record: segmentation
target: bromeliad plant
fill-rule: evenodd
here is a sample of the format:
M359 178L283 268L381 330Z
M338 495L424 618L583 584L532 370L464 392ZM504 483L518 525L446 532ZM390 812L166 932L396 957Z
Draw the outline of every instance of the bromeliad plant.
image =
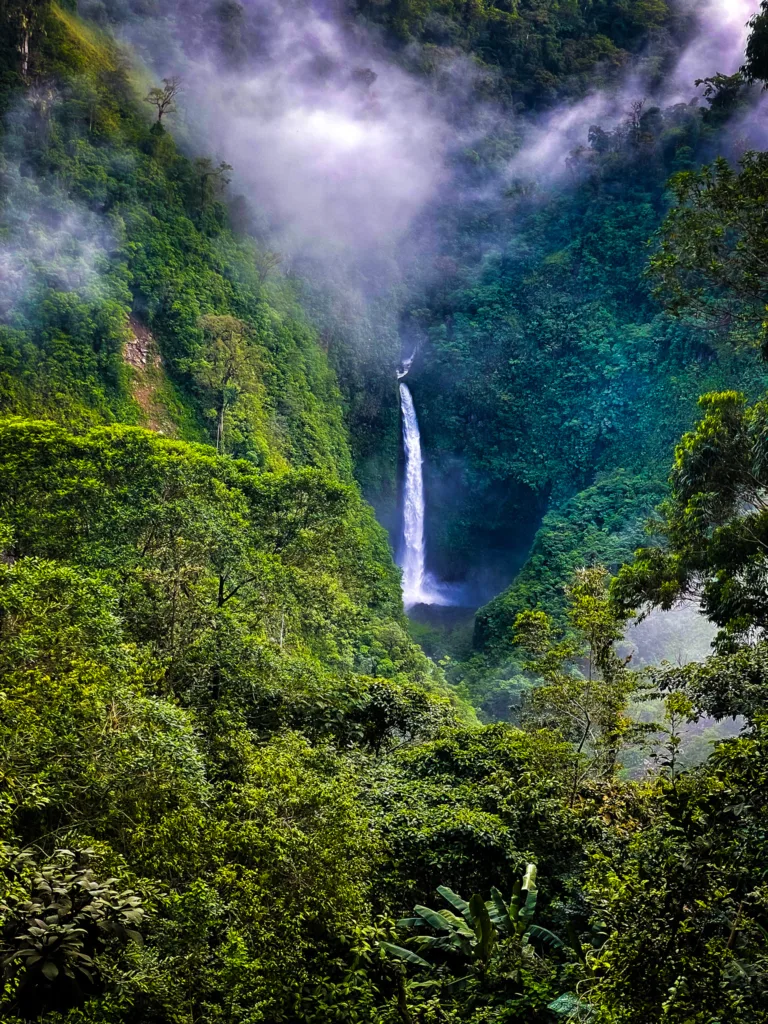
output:
M533 923L538 893L536 882L537 867L532 863L527 865L523 879L516 881L510 901L505 901L498 889L492 887L490 900L485 902L479 894L474 894L468 902L445 886L439 886L437 891L453 909L434 910L418 904L414 909L415 916L401 920L398 925L401 929L430 927L438 934L416 934L411 941L422 952L428 951L456 957L483 970L490 958L494 947L500 938L517 937L524 946L534 939L553 949L564 949L566 945L559 937L547 929ZM436 964L413 950L386 942L380 942L381 947L391 955L415 966L431 968Z

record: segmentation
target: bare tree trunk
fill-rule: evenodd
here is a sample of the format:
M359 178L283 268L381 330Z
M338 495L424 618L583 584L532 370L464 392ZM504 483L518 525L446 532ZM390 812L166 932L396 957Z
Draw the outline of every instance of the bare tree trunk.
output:
M413 1024L413 1019L408 1006L407 999L407 994L404 973L398 973L398 980L397 1009L400 1017L404 1024Z
M218 420L216 446L217 453L221 453L223 448L224 420L225 412L225 399L222 398Z
M586 723L582 737L576 752L577 756L581 754L590 731L591 725L591 719L588 713L585 712ZM570 797L569 806L573 806L577 794L579 778L578 761L574 767L574 777L572 789Z
M30 32L26 18L23 18L23 31L22 40L20 48L21 58L21 73L22 77L26 82L28 79L30 51Z

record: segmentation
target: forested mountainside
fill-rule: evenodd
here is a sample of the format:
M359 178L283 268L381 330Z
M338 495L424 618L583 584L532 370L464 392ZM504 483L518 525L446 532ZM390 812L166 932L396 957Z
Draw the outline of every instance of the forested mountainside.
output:
M653 0L280 2L0 0L0 1018L4 1024L439 1024L753 1024L768 1021L766 606L766 154L762 152L768 5ZM408 619L395 555L404 519L422 600L456 604L503 590L477 614L474 635ZM637 613L674 616L687 601L689 630L715 636L710 655L679 658L663 637L630 659ZM414 412L401 452L397 374Z
M720 155L738 159L749 133L749 86L726 79L707 85L708 103L680 102L677 92L660 90L643 104L625 85L614 118L592 126L570 149L556 117L529 138L545 168L542 180L532 181L525 148L503 167L508 179L503 203L480 197L456 213L441 250L444 272L407 312L407 325L420 349L411 375L427 452L426 485L435 513L429 539L431 561L440 577L472 578L487 551L490 565L500 559L513 570L525 558L543 514L567 519L566 503L596 483L613 489L615 471L637 477L631 488L640 493L663 486L672 445L694 419L697 396L708 390L734 385L756 395L764 384L763 368L720 345L725 329L705 331L665 314L654 292L657 282L647 273L649 240L660 228L669 204L668 180ZM513 593L481 614L475 642L480 650L496 649L521 606ZM620 525L632 535L622 552L628 558L647 507L643 502ZM480 154L483 178L493 180L499 155ZM542 579L533 597L543 601L548 584ZM559 175L546 178L558 158L562 164ZM586 99L584 117L600 105ZM561 592L564 576L554 582Z

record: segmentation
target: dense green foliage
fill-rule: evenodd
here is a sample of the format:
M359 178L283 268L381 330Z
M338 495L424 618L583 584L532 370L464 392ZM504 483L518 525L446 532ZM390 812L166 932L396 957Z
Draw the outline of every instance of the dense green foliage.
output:
M510 198L510 208L495 222L481 226L496 242L474 270L470 224L453 244L454 277L444 277L426 304L412 314L422 333L422 350L411 375L428 459L428 503L437 523L430 531L431 558L440 573L460 573L483 559L483 551L526 551L543 509L549 512L529 560L509 594L480 613L476 638L482 650L505 646L504 633L520 606L515 594L533 587L536 601L568 580L550 559L542 577L539 553L552 531L570 533L571 497L583 504L594 502L598 522L600 500L590 488L622 469L636 492L652 491L663 477L674 443L695 417L695 404L702 391L733 385L758 394L765 376L755 361L720 345L715 337L663 313L650 294L654 284L645 277L648 239L660 223L666 207L665 186L668 174L710 149L717 127L706 111L682 105L665 111L638 108L612 132L594 128L588 145L570 157L575 183L537 199L524 194ZM634 512L618 494L611 517L624 513L626 521L618 530L637 531L645 514L640 501ZM588 561L592 554L588 537L570 557ZM612 562L612 551L597 554ZM507 604L511 615L499 615Z
M48 837L94 849L100 863L145 877L150 904L160 898L156 885L185 877L199 887L189 906L195 942L204 941L205 915L224 916L226 899L269 900L249 917L255 930L280 883L263 875L266 865L294 874L303 842L306 877L329 925L338 910L340 923L363 906L365 860L353 870L355 835L363 843L366 827L351 803L355 788L350 768L333 748L383 751L397 735L427 735L458 716L433 667L409 641L402 626L397 575L370 538L383 542L353 489L311 470L269 475L206 448L165 440L132 427L101 428L77 437L52 424L9 422L1 430L5 559L0 587L3 664L3 829L28 844ZM270 940L287 979L300 944L295 928ZM228 930L222 941L236 944L226 956L247 956L252 939ZM16 1004L27 976L14 971L8 978L8 997ZM278 843L287 843L283 870L272 860ZM281 826L280 807L286 798L294 808ZM155 980L165 989L170 962ZM58 998L57 978L49 978L54 1006ZM266 861L253 845L258 833ZM335 765L327 778L322 761ZM259 999L252 985L247 1000Z
M763 376L753 353L732 350L746 332L707 333L659 311L644 280L644 240L663 216L665 175L684 169L653 271L677 315L724 299L759 334L762 157L747 157L742 172L690 170L728 111L641 111L573 158L576 187L536 204L510 196L510 212L486 229L502 245L478 267L478 235L460 218L440 286L408 307L405 325L422 335L424 360L413 376L429 450L448 465L461 453L467 497L445 522L458 566L484 528L486 543L522 515L530 533L548 503L531 555L513 587L481 613L475 659L438 668L410 638L387 538L353 480L353 456L377 457L362 384L368 354L335 356L343 393L292 286L275 276L270 252L230 227L224 166L181 155L171 134L175 84L140 81L121 49L66 7L7 0L0 5L3 121L0 176L0 1018L9 1024L549 1024L765 1024L768 1020L766 617L765 399L722 390L702 398L703 419L690 431L696 394L726 385L758 392ZM476 47L529 104L582 86L600 54L617 63L669 16L663 3L460 5L445 1L360 6L403 40ZM717 653L701 663L638 670L626 659L625 627L636 608L665 607L693 595L720 630ZM681 766L681 728L705 716L744 716L744 729L693 770ZM664 494L663 470L672 440L685 429L652 539L636 553L641 523ZM480 726L463 696L514 722ZM299 293L323 325L317 280ZM635 698L652 699L661 721L638 720ZM621 770L629 747L641 770L629 781ZM238 15L225 4L216 18L234 24Z
M662 504L659 529L668 544L639 550L632 564L621 569L616 584L617 600L626 606L636 606L645 599L667 609L682 597L696 595L710 619L722 628L717 641L723 651L763 635L768 623L765 604L765 537L767 518L764 490L767 403L761 400L748 407L742 394L728 392L703 396L701 403L705 415L692 433L686 434L677 448L669 498Z
M420 60L426 69L438 65L441 56L459 48L472 51L475 60L496 72L499 79L492 90L518 102L542 107L561 95L588 88L603 79L609 81L630 60L631 52L642 48L651 30L673 27L680 18L664 0L600 0L590 3L560 3L555 0L472 0L468 3L463 0L354 0L352 7L374 21L382 23L399 41L421 43Z
M62 9L52 6L35 52L38 72L56 83L11 100L2 143L0 190L4 200L2 229L9 245L3 256L6 326L0 328L0 399L4 412L25 412L85 423L114 420L142 421L121 350L129 337L128 311L154 333L166 371L185 390L190 411L176 427L196 439L216 434L216 408L202 379L197 389L194 368L205 356L205 315L233 315L249 324L247 363L261 385L231 409L229 450L262 465L311 464L349 476L351 468L339 412L337 387L309 326L288 289L264 285L258 269L260 252L250 239L236 237L228 227L220 192L221 174L207 160L182 157L161 122L150 123L133 91L124 58L111 44Z
M737 171L723 158L699 170L681 173L672 180L671 187L677 203L664 224L661 248L650 263L658 284L657 292L673 311L700 325L730 332L748 344L759 340L765 353L767 347L765 317L766 297L763 271L766 241L764 190L768 171L768 159L766 153L745 153Z
M615 570L630 558L643 539L643 525L665 493L662 484L644 476L634 476L620 470L580 492L568 502L545 516L525 565L510 588L483 608L476 618L475 630L476 644L499 657L510 651L513 637L508 627L525 609L542 608L562 621L566 603L564 583L584 564L603 564Z

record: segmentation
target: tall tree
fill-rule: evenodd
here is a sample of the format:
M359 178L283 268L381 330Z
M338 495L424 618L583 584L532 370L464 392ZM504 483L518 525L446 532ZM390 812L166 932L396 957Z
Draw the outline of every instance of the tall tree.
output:
M656 294L674 314L683 315L703 326L727 332L735 330L760 339L764 354L768 353L768 323L765 318L768 299L768 209L764 200L768 183L768 153L746 153L737 171L723 158L699 170L680 173L671 180L671 190L677 202L665 221L661 235L661 247L651 260L651 272L657 282Z
M759 10L750 21L751 32L746 46L745 62L742 71L750 81L761 81L768 84L768 2L762 0Z
M36 36L41 33L46 15L50 5L48 0L0 0L0 24L8 27L2 31L3 37L7 33L7 41L11 42L17 53L19 72L24 83L29 82L33 69L34 53L33 46Z
M671 494L661 507L657 528L661 543L637 551L633 563L622 568L612 589L617 606L626 611L643 603L668 609L684 598L699 600L705 613L722 629L717 645L723 652L757 636L764 636L768 628L768 403L765 399L749 406L744 396L733 391L704 395L699 402L705 414L694 430L684 436L677 448L671 478Z
M197 382L210 392L216 404L216 447L219 452L224 451L225 419L227 410L235 404L242 393L253 390L257 383L253 354L249 349L250 328L244 322L230 315L208 315L201 318L200 323L205 341L204 351L201 357L192 363L192 372Z
M628 660L617 653L616 645L622 638L629 613L617 613L609 598L609 574L603 566L580 569L568 589L570 630L560 636L555 636L552 619L543 611L527 611L519 615L515 623L515 640L530 656L525 667L543 682L534 690L533 705L536 724L551 727L573 742L578 754L589 754L592 769L608 775L613 771L621 744L631 725L625 712L629 696L637 684L637 676L628 669ZM572 796L576 793L580 769L576 766Z
M181 87L181 83L179 77L164 78L162 87L152 87L145 98L145 102L157 107L157 123L161 124L163 116L177 111L176 101Z

